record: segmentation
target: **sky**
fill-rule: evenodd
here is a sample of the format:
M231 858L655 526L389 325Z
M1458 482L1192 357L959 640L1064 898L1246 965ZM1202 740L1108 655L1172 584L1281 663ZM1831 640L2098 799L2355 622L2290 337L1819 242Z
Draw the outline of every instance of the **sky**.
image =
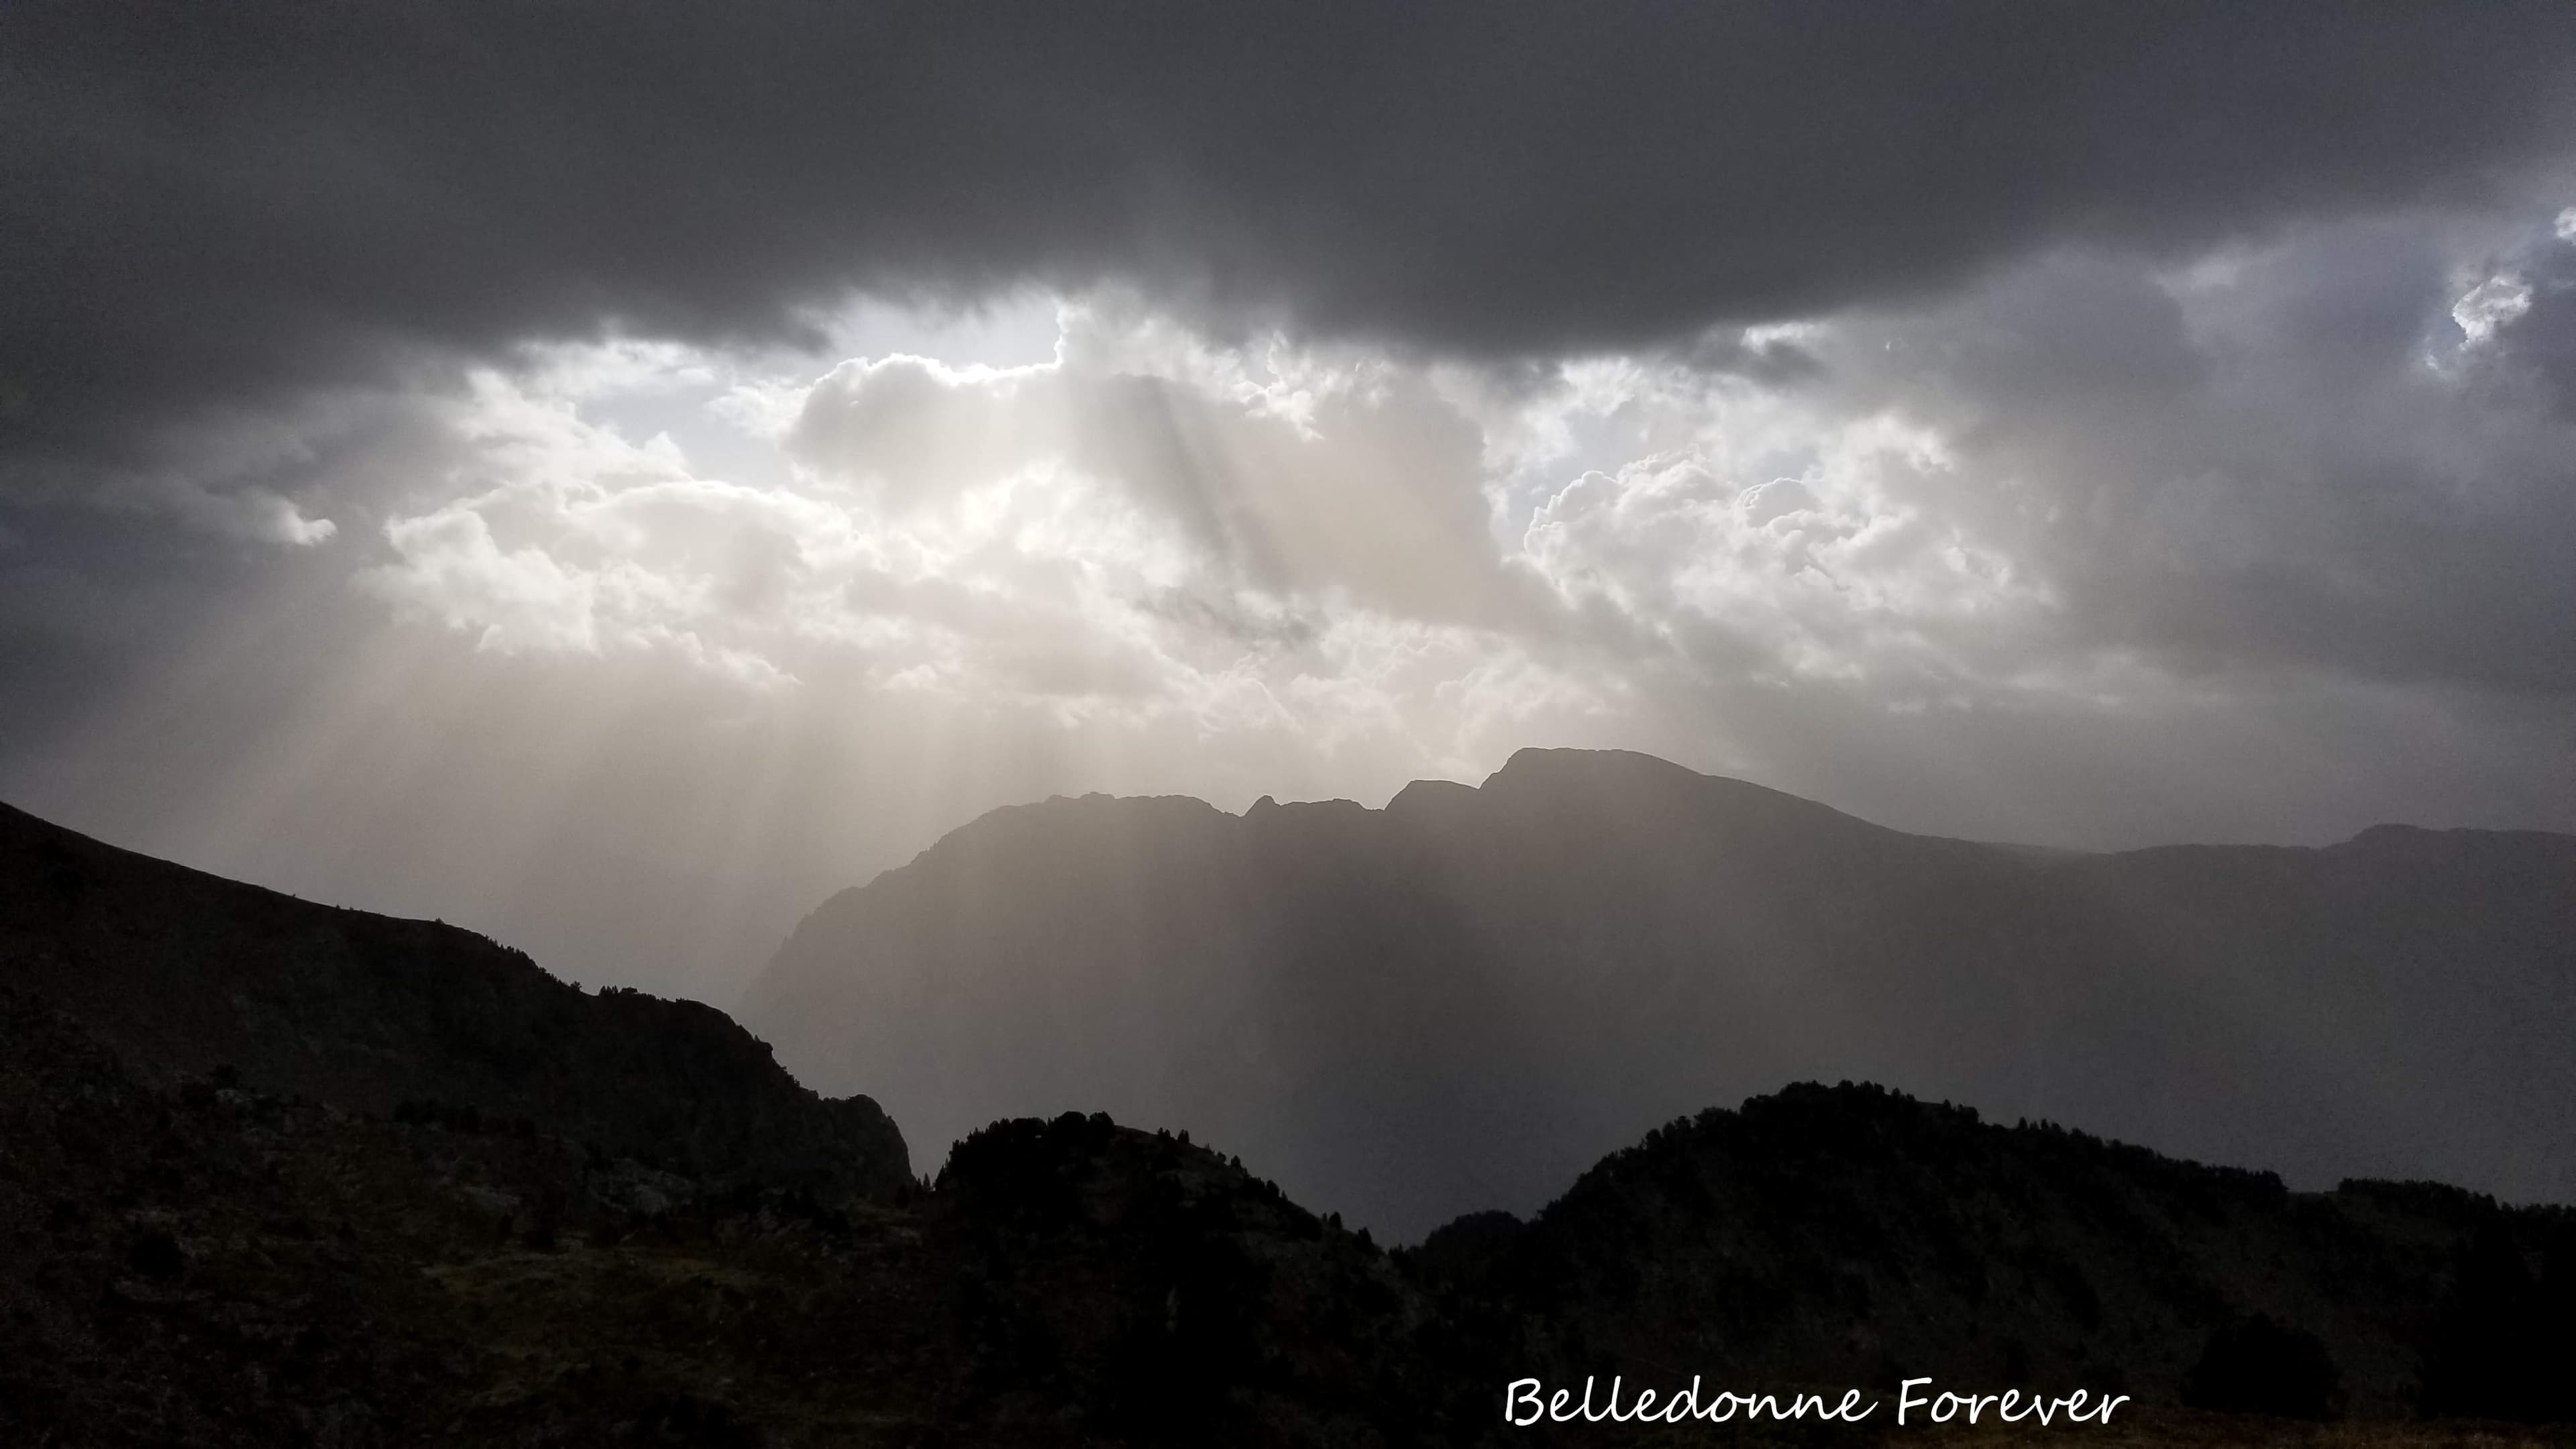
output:
M1293 6L15 3L0 11L0 798L120 844L324 900L474 925L571 977L729 1001L802 913L995 805L1089 791L1382 801L1414 777L1478 780L1522 745L1636 748L1919 831L2100 849L2193 839L2323 844L2376 822L2576 830L2576 9L2538 5L1520 4Z

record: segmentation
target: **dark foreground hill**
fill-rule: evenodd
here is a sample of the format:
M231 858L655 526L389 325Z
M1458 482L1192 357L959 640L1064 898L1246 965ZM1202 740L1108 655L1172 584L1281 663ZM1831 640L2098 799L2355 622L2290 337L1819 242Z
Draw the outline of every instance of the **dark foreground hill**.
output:
M1086 1119L1005 1125L959 1148L938 1189L829 1205L802 1191L648 1169L558 1138L452 1112L373 1116L189 1079L170 1089L143 1082L74 1020L0 990L0 1443L96 1446L661 1445L665 1446L1199 1443L1216 1427L1242 1430L1241 1444L1417 1443L1447 1399L1402 1381L1417 1296L1384 1256L1258 1187L1210 1152Z
M806 1192L669 1173L461 1113L358 1114L196 1079L149 1084L68 1016L4 990L0 995L0 1443L105 1446L412 1445L1337 1445L1883 1443L1889 1408L1858 1432L1797 1425L1503 1427L1498 1405L1511 1379L1757 1391L1854 1388L1891 1405L1900 1377L1985 1393L2016 1387L2131 1395L2106 1442L2280 1442L2284 1414L2397 1416L2355 1443L2500 1443L2493 1425L2428 1426L2420 1411L2563 1419L2576 1234L2564 1212L2507 1209L2449 1188L2357 1185L2323 1196L2045 1129L2006 1130L1869 1088L1804 1088L1677 1124L1600 1166L1533 1223L1481 1216L1395 1254L1300 1208L1211 1149L1077 1115L997 1124L960 1143L933 1188L828 1207Z
M409 1102L444 1104L698 1174L795 1183L829 1196L891 1191L911 1180L907 1150L893 1122L866 1097L827 1102L799 1085L773 1061L769 1048L713 1008L615 990L592 996L543 972L525 955L458 928L322 906L116 849L0 805L0 986L59 1006L118 1049L133 1071L163 1084L224 1070L243 1087L382 1114Z
M2391 1415L2421 1409L2551 1418L2576 1417L2556 1382L2576 1359L2576 1209L2514 1209L2442 1184L2350 1181L2327 1193L2290 1193L2276 1175L2194 1164L2047 1125L1988 1126L1975 1111L1849 1085L1804 1086L1672 1123L1598 1164L1529 1225L1492 1213L1447 1225L1409 1255L1420 1278L1454 1304L1484 1304L1510 1318L1540 1360L1564 1364L1719 1365L1754 1380L1873 1384L1926 1373L1945 1383L2089 1385L2161 1405L2197 1399L2290 1415Z
M877 1095L929 1151L992 1118L1073 1107L1183 1127L1232 1147L1305 1199L1407 1240L1472 1207L1534 1208L1595 1158L1675 1115L1808 1078L1872 1080L2011 1117L2046 1118L2203 1160L2272 1168L2305 1187L2353 1176L2442 1178L2526 1202L2576 1197L2576 836L2380 827L2326 849L2185 846L2102 855L2040 852L1904 834L1790 796L1626 753L1523 751L1481 787L1417 782L1376 812L1348 802L1256 807L1238 818L1191 799L1061 799L991 813L806 919L744 1004L745 1018L807 1082Z

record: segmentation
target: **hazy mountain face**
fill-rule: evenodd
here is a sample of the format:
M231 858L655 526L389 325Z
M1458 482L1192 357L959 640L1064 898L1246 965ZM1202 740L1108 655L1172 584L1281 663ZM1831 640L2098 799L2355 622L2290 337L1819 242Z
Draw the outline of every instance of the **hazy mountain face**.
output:
M2329 849L2178 847L2108 855L2057 855L1901 834L1793 797L1629 754L1524 750L1480 789L1422 782L1375 812L1347 803L1257 807L1237 818L1190 799L1062 799L992 813L805 920L745 1005L746 1018L814 1086L875 1094L931 1156L993 1117L1077 1108L1182 1128L1227 1145L1303 1200L1405 1240L1473 1208L1534 1208L1601 1154L1672 1116L1807 1078L1874 1080L2004 1117L2039 1116L2208 1160L2278 1167L2294 1182L2430 1175L2519 1199L2576 1197L2576 837L2380 827Z

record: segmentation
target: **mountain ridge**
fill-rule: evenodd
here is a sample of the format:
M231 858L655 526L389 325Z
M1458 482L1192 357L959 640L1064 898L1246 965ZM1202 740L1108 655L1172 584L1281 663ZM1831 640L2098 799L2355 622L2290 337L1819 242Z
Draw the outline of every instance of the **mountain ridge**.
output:
M120 1049L144 1077L162 1085L224 1070L254 1089L385 1114L408 1103L514 1119L624 1155L670 1159L700 1173L795 1174L818 1191L879 1195L911 1181L908 1153L894 1124L870 1098L822 1099L790 1078L765 1045L714 1007L611 988L594 995L550 976L525 955L458 927L326 906L124 851L0 804L0 983L63 1007Z
M2357 1176L2449 1177L2523 1201L2576 1197L2576 1069L2551 1055L2554 1036L2576 1028L2576 836L2376 826L2328 846L2181 845L2102 853L2049 852L1898 831L1777 791L1631 753L1518 751L1481 786L1416 781L1375 811L1349 802L1258 803L1237 816L1188 797L1061 797L979 816L897 869L836 894L801 921L739 1007L804 1079L835 1088L866 1084L933 1145L993 1117L1073 1103L1234 1141L1299 1192L1406 1239L1475 1206L1530 1210L1593 1158L1671 1115L1791 1079L1847 1077L2057 1120L2213 1162L2272 1163L2303 1183Z

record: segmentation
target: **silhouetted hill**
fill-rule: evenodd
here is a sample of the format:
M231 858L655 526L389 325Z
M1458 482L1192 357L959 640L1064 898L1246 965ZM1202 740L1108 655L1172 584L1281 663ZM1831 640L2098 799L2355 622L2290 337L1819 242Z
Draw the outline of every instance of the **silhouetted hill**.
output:
M1931 1374L1959 1390L2110 1388L2133 1395L2115 1442L2279 1443L2279 1421L2210 1419L2176 1402L2198 1393L2222 1409L2565 1417L2576 1235L2564 1210L2513 1209L2436 1185L2350 1185L2333 1195L2292 1195L2267 1176L2200 1167L2050 1129L2002 1129L1870 1088L1800 1088L1674 1124L1598 1166L1533 1223L1480 1214L1395 1254L1302 1209L1209 1148L1079 1115L1001 1122L960 1142L933 1188L831 1206L799 1190L653 1170L520 1125L449 1113L356 1114L201 1079L148 1082L70 1016L0 988L0 1441L160 1448L281 1444L1251 1446L1879 1442L1888 1413L1862 1435L1740 1424L1649 1432L1586 1424L1505 1430L1493 1410L1515 1377L1769 1391L1846 1386L1889 1401L1898 1377ZM2370 1445L2503 1442L2475 1426L2374 1431ZM2245 1404L2286 1384L2315 1401Z
M22 994L0 987L0 1296L0 1443L100 1446L392 1445L1409 1445L1461 1401L1485 1408L1486 1375L1426 1377L1426 1302L1376 1247L1309 1214L1206 1149L1084 1117L1001 1123L961 1144L935 1189L829 1205L802 1191L615 1163L564 1139L458 1114L361 1115L194 1078L166 1087L138 1076L79 1022Z
M1256 806L1238 818L1191 799L1061 799L993 812L808 917L746 1000L744 1016L808 1082L877 1094L924 1143L945 1143L990 1118L1077 1108L1181 1126L1230 1145L1303 1198L1407 1239L1470 1208L1532 1209L1603 1152L1678 1114L1803 1078L1874 1080L2013 1117L2049 1118L2201 1159L2273 1167L2301 1185L2358 1176L2443 1178L2519 1200L2576 1199L2576 849L2571 836L2379 827L2327 849L2185 846L2109 854L2046 852L1903 834L1792 796L1632 754L1526 750L1480 787L1418 781L1375 812L1348 802Z
M229 1068L246 1087L384 1115L408 1103L529 1123L538 1130L694 1174L797 1183L827 1194L884 1193L911 1181L908 1154L895 1124L866 1097L824 1101L786 1075L763 1044L712 1007L613 990L592 996L545 973L524 955L458 928L321 906L116 849L0 805L0 986L54 1003L113 1045L140 1077L164 1084Z
M2451 1187L2352 1181L2329 1193L2290 1193L2276 1175L2194 1164L2047 1125L1989 1126L1974 1111L1848 1085L1804 1086L1672 1123L1598 1164L1529 1225L1487 1214L1444 1227L1407 1257L1418 1276L1452 1304L1485 1304L1533 1360L1658 1382L1675 1363L1756 1382L1891 1383L1907 1375L1986 1385L2087 1385L2167 1406L2195 1396L2282 1413L2390 1415L2440 1399L2465 1350L2509 1344L2512 1363L2458 1408L2542 1418L2576 1417L2576 1403L2542 1403L2557 1366L2576 1359L2576 1211L2509 1208ZM2264 1354L2314 1356L2306 1400L2293 1372ZM2266 1404L2230 1398L2288 1393Z

